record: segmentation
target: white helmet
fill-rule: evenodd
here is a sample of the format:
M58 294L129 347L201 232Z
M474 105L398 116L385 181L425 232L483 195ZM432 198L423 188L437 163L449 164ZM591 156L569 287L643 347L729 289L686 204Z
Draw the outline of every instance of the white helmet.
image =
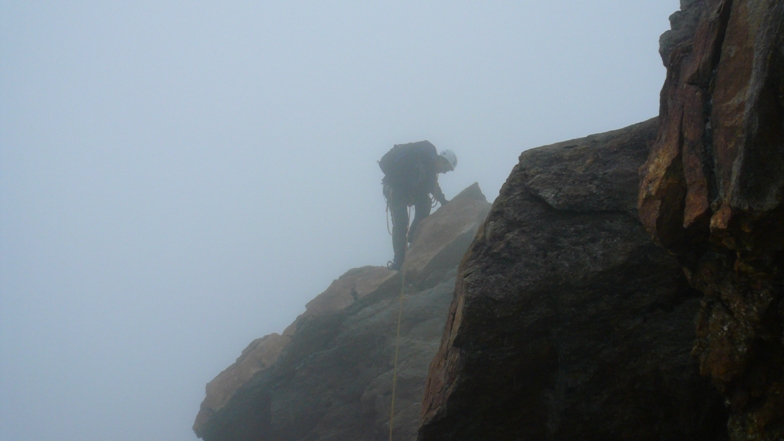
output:
M447 160L447 161L453 171L457 164L457 158L455 154L455 153L448 149L447 149L440 152L440 156Z

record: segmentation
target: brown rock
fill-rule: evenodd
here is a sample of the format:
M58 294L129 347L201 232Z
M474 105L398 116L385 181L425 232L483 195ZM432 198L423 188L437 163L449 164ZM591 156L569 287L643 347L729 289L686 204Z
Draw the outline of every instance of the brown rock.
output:
M345 309L380 287L397 274L383 267L366 266L350 270L332 283L325 291L309 302L306 306L306 312L299 317L281 335L274 333L255 340L245 349L235 363L222 372L206 386L206 396L202 404L193 427L195 433L201 437L208 422L232 397L236 391L257 373L270 367L277 359L284 347L292 340L298 325L310 316L325 315Z
M733 440L776 440L784 438L784 326L782 276L784 269L784 53L784 3L779 0L694 0L685 5L668 36L662 38L661 52L669 73L661 94L661 129L651 154L643 168L639 199L640 216L645 226L657 241L677 256L688 272L690 283L706 295L698 318L695 354L700 360L702 373L712 378L731 404L730 433Z
M389 435L396 330L400 316L399 358L395 398L394 439L412 441L416 438L422 397L429 364L438 347L454 285L456 266L469 244L481 222L479 218L490 206L475 184L423 221L406 265L417 284L406 283L406 296L400 301L402 274L378 267L364 267L351 270L333 282L327 290L308 303L306 312L285 330L282 337L287 343L272 366L258 370L238 387L221 406L214 406L197 421L197 435L207 441L292 440L321 439L360 440L387 440Z
M223 371L206 386L206 396L202 403L194 424L193 429L197 436L201 436L203 429L208 422L232 397L237 390L257 373L270 367L278 358L282 350L290 342L291 338L274 333L255 340L243 351L241 356L229 367Z
M463 253L473 240L479 226L484 220L491 206L479 188L478 184L474 183L456 196L445 206L439 209L436 215L430 216L423 221L416 237L406 255L405 266L406 280L407 284L420 285L433 275L435 281L441 277L443 273L454 268L459 263Z
M698 373L697 362L689 354L694 337L693 318L699 307L699 293L689 287L676 260L650 242L634 211L639 170L659 129L656 119L620 130L523 152L460 266L454 297L438 354L431 364L424 400L419 440L710 440L722 439L726 418L720 397Z
M327 290L306 304L306 315L318 314L317 315L330 313L345 309L368 294L376 290L385 282L397 274L383 267L366 266L350 270L332 283Z

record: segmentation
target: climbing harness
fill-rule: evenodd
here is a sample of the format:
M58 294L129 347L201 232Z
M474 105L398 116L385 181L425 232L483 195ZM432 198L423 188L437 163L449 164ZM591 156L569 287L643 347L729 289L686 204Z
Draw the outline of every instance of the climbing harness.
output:
M400 330L401 326L403 305L405 286L405 270L401 267L401 287L399 299L399 303L397 325L397 329L395 341L395 351L393 367L393 375L391 399L391 406L389 426L389 441L393 441L393 425L395 406L396 388L397 370L399 347Z

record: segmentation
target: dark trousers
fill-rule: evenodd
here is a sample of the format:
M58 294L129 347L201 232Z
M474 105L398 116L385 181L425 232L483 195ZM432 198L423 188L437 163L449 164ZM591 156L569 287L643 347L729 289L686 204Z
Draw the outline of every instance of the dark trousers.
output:
M384 185L384 192L389 208L391 214L393 227L392 237L394 256L394 262L402 265L405 258L407 243L412 241L415 237L420 222L430 214L431 208L431 199L428 193L406 191L406 190L394 186ZM415 208L415 217L409 229L409 219L407 210L412 204Z

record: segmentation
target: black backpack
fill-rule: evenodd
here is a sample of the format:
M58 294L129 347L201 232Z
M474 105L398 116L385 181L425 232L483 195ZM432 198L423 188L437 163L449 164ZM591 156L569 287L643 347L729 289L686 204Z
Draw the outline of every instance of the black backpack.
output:
M385 154L378 163L385 176L382 182L386 184L414 187L422 182L426 179L426 172L421 161L414 159L421 156L421 152L426 152L430 150L435 151L435 147L427 140L413 143L394 145L392 149Z
M407 145L394 145L378 162L381 169L385 176L391 178L396 175L400 168L398 166L401 162L401 160L404 156L407 149Z

